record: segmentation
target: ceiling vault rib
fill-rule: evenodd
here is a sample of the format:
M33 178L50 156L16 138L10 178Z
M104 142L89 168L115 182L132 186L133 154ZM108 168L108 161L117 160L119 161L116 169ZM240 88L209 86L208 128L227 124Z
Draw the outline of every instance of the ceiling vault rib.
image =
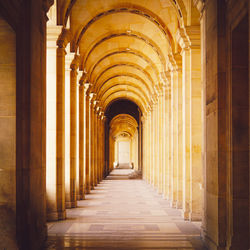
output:
M123 66L130 67L138 70L144 74L144 76L145 74L147 78L151 83L153 87L154 83L153 85L153 79L151 77L148 73L149 72L147 72L137 65L136 65L129 63L117 63L119 64L115 64L110 66L102 71L99 75L94 81L93 83L95 87L97 83L98 84L99 79L108 71L116 67Z

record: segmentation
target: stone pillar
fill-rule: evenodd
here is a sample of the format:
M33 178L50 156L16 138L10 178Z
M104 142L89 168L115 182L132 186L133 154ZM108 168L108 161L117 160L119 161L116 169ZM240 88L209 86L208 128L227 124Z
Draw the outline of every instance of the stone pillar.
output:
M0 81L0 232L0 249L18 249L16 234L16 203L17 199L16 186L16 174L17 170L16 157L16 144L18 129L16 126L16 112L22 112L16 104L16 99L19 93L17 92L16 71L16 36L15 32L7 22L0 16L0 25L1 29L0 34ZM55 43L54 43L50 55L54 52Z
M202 147L202 94L201 71L201 65L200 36L200 26L192 26L187 29L187 33L191 41L191 92L191 139L191 157L192 161L191 168L191 179L190 186L191 184L190 211L190 220L194 221L201 220L202 214L202 151L201 153Z
M167 129L166 120L166 87L165 82L162 82L163 86L162 84L162 156L163 154L162 161L162 195L164 199L166 196L166 178L167 160L166 162L167 157L166 152L167 138L166 127Z
M95 138L94 129L95 124L94 121L94 101L93 96L94 98L94 93L91 93L90 108L90 128L89 126L90 132L90 181L91 189L94 189L95 183L95 171L94 154L94 136Z
M168 115L167 119L168 117L168 160L167 177L167 183L168 183L167 187L168 199L171 200L172 188L172 181L171 176L172 170L171 172L172 160L172 146L171 148L172 142L172 122L171 105L171 79L170 77L169 84L170 82L168 89L168 94L167 103L168 109L167 111Z
M165 199L169 199L169 160L169 147L170 149L169 140L169 89L168 85L166 85L165 90L165 101L164 99L165 105L165 120L164 118L165 128L165 165L164 170L165 168L164 179L164 197Z
M184 112L183 121L184 126L183 129L183 147L185 147L183 151L183 180L184 184L183 201L183 215L185 219L196 220L201 220L201 212L202 198L201 194L202 178L202 158L201 154L202 138L202 120L201 109L202 105L201 98L202 89L201 82L201 73L200 50L200 30L199 26L191 26L186 28L186 30L182 29L178 31L177 38L182 48L183 84L183 114Z
M76 154L76 139L75 141L71 138L72 134L72 130L74 130L74 134L76 137L76 129L72 128L72 118L76 119L76 111L72 115L72 91L76 93L77 75L77 69L72 69L71 66L72 61L74 58L74 54L69 52L69 44L67 47L67 54L65 60L65 202L66 208L76 207L76 197L74 200L73 196L77 197L76 196L76 165L74 162L72 165L72 157L76 161L76 156L71 156ZM73 102L77 103L76 102L76 95L73 94ZM72 151L72 147L75 147L74 153ZM74 181L74 189L72 186L72 181ZM72 83L74 85L72 88Z
M57 86L56 81L57 76L56 75L57 45L56 46L57 39L63 27L54 25L47 27L47 67L46 100L46 194L47 202L46 200L47 218L48 221L53 221L58 220L57 207L57 179L56 150L56 94L56 90Z
M148 147L148 174L147 179L149 184L150 183L151 185L152 171L152 154L153 150L152 135L152 108L150 105L148 120L148 145L147 143Z
M85 140L85 101L84 84L86 73L83 72L83 74L80 80L79 85L79 197L82 201L85 197L85 186L84 188L85 182L85 163L84 165L85 157L85 148L84 146L86 141Z
M90 83L86 83L84 84L85 90L85 102L86 100L85 107L85 133L86 131L85 138L85 150L86 148L85 155L85 164L86 170L85 175L85 191L88 195L90 192L90 188L91 190L90 183L90 127L89 129L90 121L90 97L88 92L89 84Z
M150 182L152 186L154 186L155 180L155 170L156 172L155 163L156 165L155 158L155 144L156 140L155 135L155 115L156 105L154 102L152 105L151 125L152 123L151 130L151 165L150 170L151 168L150 175Z
M106 169L105 164L105 130L106 116L105 118L103 111L101 116L102 126L102 146L101 150L102 154L101 153L102 158L101 156L101 160L102 174L101 172L102 179L105 178Z
M173 64L173 68L171 74L171 97L172 95L171 104L171 118L172 116L171 125L172 137L171 148L172 146L171 153L171 160L172 158L171 164L171 168L172 174L171 172L172 184L171 205L172 207L176 207L177 199L177 185L178 179L177 181L178 173L178 74L177 74L175 62Z
M65 57L66 53L65 48L68 42L67 37L69 30L63 29L57 41L58 48L57 49L57 60L56 65L57 71L57 84L56 95L57 103L56 101L57 106L56 121L56 151L57 181L57 190L56 188L57 196L57 215L59 220L66 218L65 201Z
M97 141L98 137L98 132L97 134L98 128L98 116L97 118L98 112L98 107L97 105L98 101L95 101L94 114L94 164L95 172L94 185L96 186L98 183L98 149L97 145L98 139Z
M146 146L147 148L146 139L146 134L147 130L146 125L145 113L142 118L141 116L142 126L142 138L143 142L142 147L143 152L142 155L143 156L142 159L142 164L143 168L141 169L142 171L142 177L145 181L146 179L147 170L146 163Z
M178 87L176 91L177 91L178 99L178 126L177 130L178 142L178 161L177 182L177 200L176 207L180 209L181 207L182 209L183 201L183 160L182 156L183 150L183 125L182 120L183 122L182 116L183 118L182 107L182 99L183 101L182 94L182 58L180 54L176 54L175 56L177 75L178 73Z
M158 86L158 95L159 93L158 100L159 98L158 105L158 160L158 193L162 194L163 190L163 150L163 146L162 148L163 142L163 122L162 124L163 118L163 111L162 107L163 101L163 93L162 86Z
M101 139L102 134L101 117L101 113L100 108L99 106L97 117L97 162L98 178L98 183L100 183L102 179L101 174L101 154L102 150L101 152L102 142L102 137Z

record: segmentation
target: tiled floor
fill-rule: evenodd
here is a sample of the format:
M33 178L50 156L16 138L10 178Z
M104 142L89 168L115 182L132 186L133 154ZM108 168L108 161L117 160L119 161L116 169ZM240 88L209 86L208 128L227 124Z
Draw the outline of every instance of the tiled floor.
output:
M170 208L169 203L156 193L156 191L142 180L131 180L126 177L131 170L117 169L105 180L100 183L89 195L86 195L86 200L78 201L78 208L71 209L67 210L67 220L53 223L48 223L48 232L49 236L45 249L131 249L205 249L202 245L200 238L200 232L199 223L186 222L181 218L180 211L175 209Z

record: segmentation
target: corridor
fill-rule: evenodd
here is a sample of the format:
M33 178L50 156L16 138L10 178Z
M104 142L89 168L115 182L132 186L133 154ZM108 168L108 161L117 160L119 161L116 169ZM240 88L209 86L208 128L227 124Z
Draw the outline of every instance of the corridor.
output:
M149 249L204 249L200 239L200 222L196 223L185 221L181 218L180 210L171 208L168 201L163 199L153 188L144 181L140 179L129 179L129 174L133 171L128 169L116 169L111 172L109 176L99 184L90 194L86 195L85 200L78 201L78 208L67 209L67 219L62 221L52 222L48 223L48 239L46 249Z

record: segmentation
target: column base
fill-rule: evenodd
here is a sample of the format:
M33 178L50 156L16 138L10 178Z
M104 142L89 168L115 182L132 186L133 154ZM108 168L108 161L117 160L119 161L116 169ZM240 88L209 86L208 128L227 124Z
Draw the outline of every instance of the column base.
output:
M66 210L58 212L56 211L57 212L52 212L47 214L47 221L55 221L62 220L66 219Z
M77 206L77 201L69 201L65 203L66 208L68 209L72 208L76 208Z
M199 213L190 212L189 215L189 220L192 221L201 221L202 219L202 215Z
M85 190L85 194L90 194L90 188L86 188Z
M177 201L176 204L176 208L178 209L182 209L182 201Z
M189 220L189 213L191 212L182 210L182 216L184 220Z
M79 200L85 200L85 193L84 195L85 189L83 193L79 195Z
M177 201L174 200L170 202L170 206L173 208L177 208Z
M214 250L218 250L225 249L225 246L223 247L218 246L207 234L207 232L203 230L202 235L203 235L203 239L205 243L205 245L206 245L208 249Z

